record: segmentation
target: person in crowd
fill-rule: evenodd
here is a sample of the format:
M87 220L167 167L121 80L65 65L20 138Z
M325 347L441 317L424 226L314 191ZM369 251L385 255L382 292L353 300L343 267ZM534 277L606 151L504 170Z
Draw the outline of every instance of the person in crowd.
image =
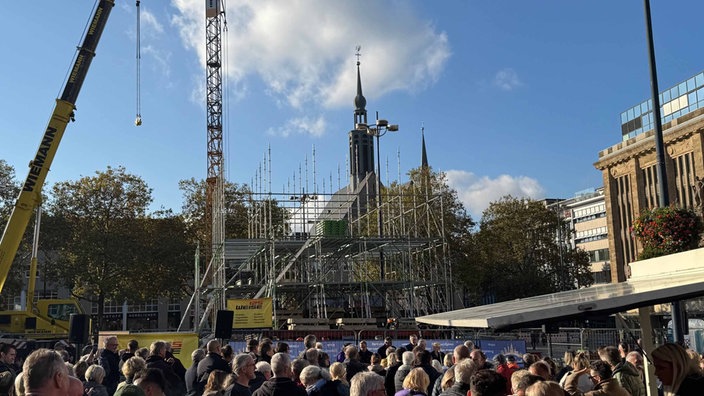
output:
M546 356L541 359L540 360L548 365L548 366L550 370L550 381L553 381L555 376L556 375L558 370L557 368L557 364L551 357L547 356Z
M84 378L85 374L86 371L89 366L89 365L86 360L80 360L74 364L74 376L79 379Z
M361 340L359 344L359 349L358 353L360 362L367 365L371 364L371 358L373 354L372 351L369 350L367 346L367 342L365 340Z
M164 376L166 383L166 387L164 390L167 396L173 396L187 393L183 377L178 376L172 367L173 360L169 361L165 360L167 348L166 342L162 341L153 341L150 346L150 353L147 359L145 360L147 368L152 368L159 369ZM224 370L222 370L228 372L230 371Z
M400 347L395 350L393 357L387 356L393 360L393 364L390 364L387 368L384 382L387 395L394 395L396 391L395 386L395 376L399 368L403 365L402 358L403 353L406 352L405 347Z
M306 391L291 380L293 375L290 356L286 353L277 353L272 356L271 365L273 374L272 378L261 385L261 387L254 392L253 396L307 396Z
M613 377L618 381L620 385L626 389L632 396L646 396L645 386L641 380L640 375L636 367L622 358L619 349L612 346L608 346L598 350L599 357L602 361L610 365Z
M317 366L311 365L304 368L300 375L302 384L304 385L308 396L340 396L337 388L337 384L331 381L331 377L328 371Z
M149 349L145 347L142 347L137 350L136 355L140 356L141 357L146 361L149 355Z
M386 372L386 370L381 365L381 358L379 354L377 353L373 353L371 358L371 362L369 366L368 365L368 370L376 373L382 376L385 376Z
M14 388L10 391L10 396L24 396L25 394L24 382L23 373L19 372L15 378L14 384ZM80 392L82 396L83 387L82 386L82 381L79 380L81 386L80 387Z
M451 387L440 394L442 396L465 396L470 391L471 383L471 378L478 369L478 365L470 359L464 359L452 367L455 372L454 384Z
M443 392L450 388L454 383L455 370L451 368L445 371L445 372L439 380L440 382L440 388L433 388L432 396L439 396Z
M287 353L287 355L290 351L290 348L287 342L277 342L275 353Z
M405 351L413 351L413 350L417 345L418 347L418 336L415 334L411 334L409 337L409 343L405 345L404 344L404 348L407 350Z
M256 362L259 358L259 342L257 339L253 338L247 342L247 346L245 352L250 354Z
M644 382L644 378L645 374L644 371L643 356L637 351L630 351L626 356L626 361L634 366L638 371L641 382Z
M559 383L564 375L573 370L573 366L572 365L575 357L575 353L571 350L566 350L563 356L563 367L559 370L555 376L555 380Z
M479 370L486 369L493 369L493 365L487 361L486 355L484 353L481 349L475 349L470 352L470 359L474 361L477 365Z
M226 393L231 396L251 396L251 383L256 377L256 364L254 359L249 353L242 353L237 355L233 358L232 365L233 369L231 378L234 378L233 383L226 386ZM257 389L263 382L258 384Z
M415 352L421 350L427 350L427 344L426 340L421 338L421 339L418 340L418 345L412 350Z
M564 391L557 382L551 381L540 381L528 387L525 391L525 396L563 396L565 395Z
M84 389L83 382L78 378L74 377L70 377L69 380L69 387L68 396L84 396ZM116 395L120 396L119 395L119 392L116 391Z
M304 368L311 364L307 360L299 358L293 360L291 364L292 374L292 380L298 385L302 388L305 388L300 380L300 374Z
M422 368L418 367L411 370L402 383L403 389L395 393L395 396L402 396L421 395L426 396L428 395L427 390L430 386L430 380L426 372Z
M165 396L166 381L161 370L153 368L148 368L141 371L136 374L134 380L134 384L141 388L145 394L145 396Z
M123 364L130 358L136 355L137 350L139 349L139 345L137 340L132 339L128 342L127 346L127 350L120 356L121 361Z
M350 396L382 396L385 394L384 383L384 378L373 372L366 371L355 375L350 383Z
M99 365L94 364L89 366L85 374L84 394L88 396L108 396L108 392L107 388L103 385L103 381L105 377L105 372L103 368Z
M518 385L523 378L528 375L530 375L529 371L525 369L521 369L514 371L510 379L510 384L511 390L509 394L514 395L518 393ZM525 389L521 390L524 394Z
M17 368L15 367L16 349L12 344L6 343L0 343L0 396L9 396L10 391L13 387L15 379L17 375Z
M612 377L612 371L610 365L602 361L598 360L592 362L589 368L581 370L575 371L568 375L565 384L564 389L569 395L576 396L629 396L628 391L620 385L616 379ZM593 382L593 390L588 392L583 392L577 388L578 376L587 376Z
M431 365L440 375L436 381L440 379L440 378L444 372L444 369L442 365L438 360L432 359L431 361Z
M232 361L235 355L234 353L234 349L228 344L221 347L221 355L223 359L227 364L230 369L232 369Z
M329 370L331 377L331 381L336 384L337 391L340 396L349 396L350 389L350 385L346 378L346 368L344 364L339 362L335 362L330 366Z
M329 368L329 367L331 363L329 354L321 349L316 348L318 351L318 366L322 368Z
M105 373L103 384L107 389L107 393L111 396L115 393L117 386L120 381L120 358L117 352L118 346L118 340L116 336L109 336L104 341L104 349L99 353L98 364L104 369Z
M342 363L344 362L346 358L345 353L346 348L351 345L353 344L351 343L344 343L340 350L336 356L336 361Z
M667 343L653 350L651 355L655 369L655 374L662 383L664 388L665 396L670 396L675 395L679 396L704 395L704 378L700 372L694 366L689 358L685 349L677 344L671 343Z
M448 371L452 370L451 366L457 364L463 360L470 358L470 351L466 345L462 344L457 346L453 349L452 358L452 364L448 367ZM435 382L433 388L432 395L436 396L442 393L442 379L438 378Z
M389 347L393 347L393 341L392 337L388 336L386 336L384 340L384 344L377 349L377 353L380 355L382 359L387 358L387 350Z
M197 378L203 388L204 388L210 374L213 370L221 370L229 373L228 365L221 355L221 344L216 338L207 342L207 355L198 363L197 374Z
M402 356L402 365L398 369L394 377L394 382L395 386L394 393L401 391L403 388L403 382L405 378L410 372L413 368L415 360L415 356L413 352L409 351L405 351Z
M304 354L305 359L310 365L314 365L318 366L319 364L319 350L316 348L309 348L309 349L305 351L305 356Z
M442 370L443 373L447 371L448 368L452 366L452 362L453 358L452 354L448 354L450 353L446 354L445 355L443 359Z
M225 387L225 382L228 376L227 372L220 370L213 370L209 375L208 379L204 388L203 396L224 396L225 394L224 385ZM247 390L248 393L248 387Z
M524 368L528 368L535 362L539 360L537 356L535 354L527 353L526 353L522 355L522 356L524 367Z
M259 346L259 350L260 354L258 360L258 361L262 361L268 363L270 363L272 357L274 353L274 350L272 342L262 342Z
M507 382L506 378L494 370L485 369L483 370L478 370L471 378L470 383L471 396L503 396L507 395Z
M116 391L115 396L146 396L144 391L139 387L135 385L126 385ZM75 396L80 396L83 394L79 394Z
M496 372L503 376L506 380L506 387L507 392L511 392L511 375L515 370L511 369L507 364L506 357L502 354L497 354L494 358Z
M270 363L262 361L256 363L255 368L255 378L250 381L250 390L252 393L258 389L264 382L270 379L272 375Z
M540 382L544 382L544 379L542 377L531 374L527 369L520 370L525 373L517 379L516 384L512 386L515 396L525 396L527 389L534 384ZM563 393L564 396L564 390Z
M542 377L546 381L552 380L552 375L550 367L545 361L539 360L530 365L528 369L531 374L536 375Z
M357 348L353 345L349 345L345 350L345 354L346 358L344 362L346 366L346 376L347 380L351 383L351 378L358 373L361 372L367 371L367 365L366 365L359 361L359 357Z
M575 372L581 371L585 371L589 368L590 364L588 357L586 352L578 352L575 356L573 363L573 370L569 372L563 377L559 383L565 389L565 384L567 377ZM593 384L591 380L587 376L581 375L583 376L578 376L576 385L579 391L584 392L582 393L592 390Z
M205 357L205 352L202 348L194 350L191 354L192 365L188 368L184 377L185 381L186 391L186 396L201 396L203 392L204 386L201 386L198 377L197 373L198 367L199 362Z
M432 343L431 359L436 360L442 364L444 360L445 353L441 350L441 346L439 342L437 342Z
M309 334L304 337L303 341L304 345L304 348L299 355L298 358L305 358L305 353L308 349L313 348L315 348L315 346L317 342L317 337L313 334Z
M415 354L415 366L421 368L428 376L430 381L425 393L428 395L431 395L433 388L433 386L438 378L441 377L440 372L435 369L431 364L432 361L431 354L428 350L424 349Z
M514 355L508 355L506 358L508 367L513 370L516 371L520 369L520 367L517 362L517 357Z
M122 364L121 372L126 379L120 383L117 388L118 390L122 387L126 385L133 384L133 380L136 373L146 368L146 362L141 357L137 356L133 356Z
M70 383L69 376L64 361L58 353L48 349L38 349L29 355L22 366L22 375L24 379L24 390L26 395L55 396L65 396L69 393Z
M625 342L619 342L618 346L618 350L619 356L623 362L625 359L630 350L629 345Z

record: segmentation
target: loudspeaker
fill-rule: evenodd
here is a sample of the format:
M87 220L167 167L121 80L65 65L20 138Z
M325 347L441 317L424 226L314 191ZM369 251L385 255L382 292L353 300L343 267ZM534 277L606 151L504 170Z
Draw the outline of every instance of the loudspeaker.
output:
M88 344L89 337L90 333L90 316L86 314L71 314L69 322L69 342L77 344Z
M217 315L215 329L215 338L224 339L230 339L232 334L232 329L234 314L234 312L229 310L218 310Z

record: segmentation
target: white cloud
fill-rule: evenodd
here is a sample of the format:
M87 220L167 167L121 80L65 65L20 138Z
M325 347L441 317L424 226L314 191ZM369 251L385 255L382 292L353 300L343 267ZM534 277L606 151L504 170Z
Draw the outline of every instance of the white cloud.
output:
M362 46L362 79L365 96L373 98L399 90L413 93L422 90L437 81L450 54L447 36L417 14L405 2L301 0L229 0L227 4L228 37L222 41L228 45L229 72L230 81L241 85L247 77L259 77L265 84L268 92L275 100L297 111L313 107L333 108L352 105L356 76L354 49L357 44ZM187 47L197 51L201 60L205 59L204 9L202 0L173 0L178 12L172 19Z
M318 118L301 117L288 120L285 125L267 130L267 134L276 136L287 137L294 134L307 134L313 136L322 136L325 131L327 123L323 116L316 117Z
M471 214L474 220L478 221L481 217L482 212L488 207L491 202L497 201L504 196L509 195L520 198L525 197L534 199L538 199L544 197L544 190L537 180L524 176L501 175L494 179L487 176L478 176L471 172L460 170L450 170L445 172L446 173L448 185L457 191L460 200Z
M515 70L509 68L505 68L497 72L494 79L494 84L501 89L506 91L510 91L522 85L522 83L519 78Z

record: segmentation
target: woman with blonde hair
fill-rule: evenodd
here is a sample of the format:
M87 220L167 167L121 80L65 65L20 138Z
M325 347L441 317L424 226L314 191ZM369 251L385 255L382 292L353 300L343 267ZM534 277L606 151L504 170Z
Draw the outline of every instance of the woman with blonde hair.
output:
M417 367L410 371L403 381L403 389L395 393L395 396L403 396L420 395L427 396L426 393L430 383L430 378L421 367Z
M565 393L561 386L556 382L552 381L541 381L527 387L525 392L525 396L564 396Z
M108 392L106 387L102 383L105 377L105 371L102 366L94 364L89 366L85 373L84 394L90 396L108 396Z
M138 356L134 356L127 359L122 366L121 371L125 378L125 380L118 384L117 390L121 389L124 385L132 384L135 374L140 371L146 369L146 364L145 360Z
M559 385L564 388L567 378L572 375L576 372L581 372L590 368L590 364L588 356L588 352L578 352L575 356L572 365L573 369L564 375L559 382ZM578 377L577 388L582 392L588 392L592 390L594 385L590 379L588 375L581 375Z
M704 395L704 378L692 363L692 359L684 348L677 344L671 343L667 343L653 350L651 354L655 368L655 374L663 384L665 396L679 396Z
M336 362L329 367L329 371L331 378L331 382L335 383L337 391L340 396L349 396L350 392L350 385L346 379L346 367L344 363Z

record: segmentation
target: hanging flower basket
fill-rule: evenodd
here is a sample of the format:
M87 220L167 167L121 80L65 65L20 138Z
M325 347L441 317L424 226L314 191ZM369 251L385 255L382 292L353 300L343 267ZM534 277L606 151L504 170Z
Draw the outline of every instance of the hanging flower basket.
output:
M692 249L698 246L702 229L702 221L699 215L690 209L670 207L648 209L642 212L634 222L630 232L642 243L643 251L638 255L639 260L656 257Z

